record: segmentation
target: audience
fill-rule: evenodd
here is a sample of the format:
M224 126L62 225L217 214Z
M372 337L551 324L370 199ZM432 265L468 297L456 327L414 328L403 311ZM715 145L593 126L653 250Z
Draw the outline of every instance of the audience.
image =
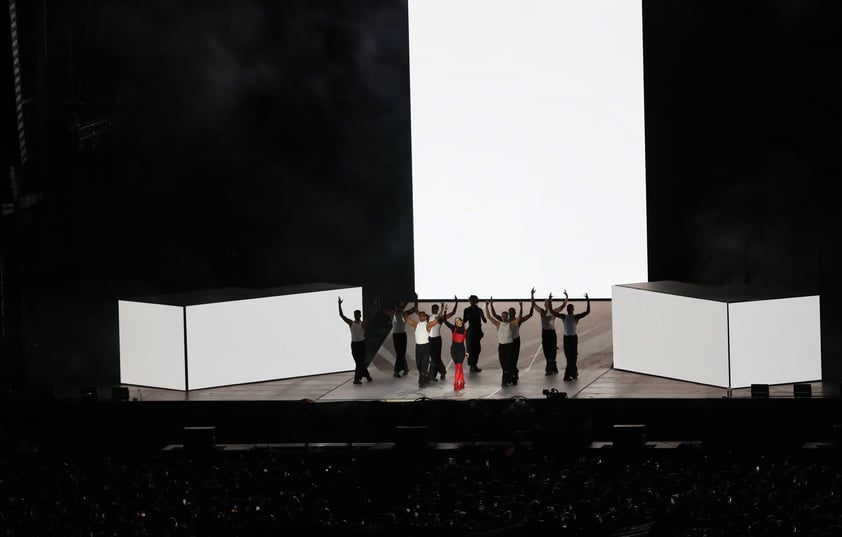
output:
M686 448L628 450L612 447L566 450L538 449L525 442L446 449L407 445L376 449L348 446L317 449L268 447L237 450L215 448L201 452L179 449L137 453L6 449L0 456L0 537L49 535L190 536L266 536L316 529L327 535L391 535L395 534L476 535L520 535L526 531L547 530L556 535L669 535L700 536L785 535L838 536L842 526L840 458L836 449L750 450Z

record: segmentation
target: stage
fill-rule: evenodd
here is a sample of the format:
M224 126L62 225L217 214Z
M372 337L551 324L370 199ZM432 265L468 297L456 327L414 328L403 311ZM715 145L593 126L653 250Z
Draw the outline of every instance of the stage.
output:
M128 385L130 398L142 401L353 401L357 400L412 401L422 398L449 400L531 398L544 398L544 389L565 392L567 398L586 399L640 398L645 399L714 399L751 397L750 387L730 390L719 387L617 370L613 369L611 300L591 300L591 314L582 319L579 325L579 377L573 381L563 381L564 355L560 347L557 356L560 374L549 376L544 375L545 361L541 347L540 319L535 315L522 326L518 385L501 388L501 371L497 356L497 344L494 326L489 322L485 327L479 364L483 371L476 373L465 372L466 388L458 392L453 390L453 365L449 358L450 329L443 328L443 360L448 367L446 379L422 389L418 388L418 373L415 369L413 333L408 334L407 358L411 371L406 377L393 378L394 350L391 333L378 337L382 342L368 365L373 381L354 385L350 345L347 352L348 371L319 375L185 391ZM811 381L811 395L815 398L839 396L839 386ZM769 385L769 396L773 398L794 398L794 384ZM495 301L495 310L498 314L511 306L518 307L517 302ZM56 395L63 399L79 398L79 390L72 388ZM571 300L577 314L586 310L585 300ZM110 386L98 387L98 398L111 398ZM302 360L319 360L318 350L314 349L312 356L303 356ZM420 308L428 310L432 303L421 301ZM561 320L556 323L561 348ZM467 303L462 300L459 304L459 316ZM528 300L524 305L524 314L529 312ZM342 323L337 315L335 322Z

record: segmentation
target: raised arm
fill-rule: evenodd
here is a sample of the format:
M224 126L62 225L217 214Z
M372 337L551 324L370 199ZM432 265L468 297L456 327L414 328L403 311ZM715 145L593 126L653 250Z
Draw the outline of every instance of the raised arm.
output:
M488 317L495 326L499 328L500 323L497 318L494 317L489 310L490 305L490 301L486 301L485 308L486 311L488 315Z
M535 288L533 287L531 291L531 308L536 309L537 309L540 315L543 315L545 310L538 305L537 304L535 298ZM550 304L551 306L551 301L552 295L550 292L550 299L549 297Z
M443 317L444 316L440 315L433 318L435 319L430 320L430 318L428 315L428 320L426 326L428 332L430 331L432 327L437 326L435 325L440 324Z
M402 312L403 317L406 323L413 327L413 328L417 326L418 322L415 320L409 317L410 314L408 310Z
M532 307L530 307L530 309L529 313L525 316L522 315L522 312L523 304L521 300L520 307L521 311L520 312L520 316L518 319L518 325L521 325L532 317L534 313L534 301Z
M591 309L591 307L588 294L586 293L585 292L584 296L586 300L586 308L585 312L576 315L577 320L582 318L586 316L590 313Z
M445 321L450 318L456 313L458 306L458 299L456 295L454 295L454 298L455 302L452 310L448 313L445 313L444 317ZM446 312L447 308L445 306L445 312Z
M342 320L347 324L350 326L352 323L351 319L344 315L342 307L342 303L343 301L340 296L339 298L338 296L338 303L339 315Z
M557 308L554 308L553 311L556 312L564 311L565 310L568 303L568 294L566 290L566 289L562 292L564 292L565 298L563 304Z
M488 307L490 304L490 310L489 317L498 322L502 320L500 316L496 313L493 303L493 297L490 297L490 300L486 302L486 311L488 311Z

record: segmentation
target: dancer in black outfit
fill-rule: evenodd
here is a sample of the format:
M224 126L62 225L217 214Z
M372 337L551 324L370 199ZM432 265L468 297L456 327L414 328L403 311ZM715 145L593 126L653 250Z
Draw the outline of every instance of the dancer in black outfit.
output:
M431 319L438 319L438 323L430 330L431 374L431 381L437 381L437 373L441 380L445 380L447 367L444 363L442 357L442 346L441 327L445 321L454 315L458 306L458 298L454 295L455 304L453 310L448 314L445 306L442 302L441 306L434 304L431 307Z
M462 319L467 325L467 338L466 342L468 355L467 360L470 372L481 372L482 370L478 365L478 360L481 350L481 341L483 334L482 324L488 322L484 311L478 305L478 297L472 294L469 298L469 306L465 308Z
M408 303L404 302L397 302L392 309L388 309L383 305L382 298L378 296L378 305L381 311L391 319L392 325L392 337L396 355L393 371L393 375L396 379L407 375L409 371L408 363L406 358L407 342L406 323L403 314L405 310L408 315L414 312L416 308L405 309Z
M366 378L368 382L372 381L365 362L366 344L365 331L369 323L369 319L361 320L362 312L356 309L353 313L354 317L353 321L344 315L342 308L342 300L339 296L338 301L339 314L341 318L349 327L351 331L351 346L352 356L355 363L354 384L361 384L361 379Z
M532 317L534 310L534 306L531 306L530 312L527 316L523 316L523 302L519 301L519 312L513 307L509 307L507 311L509 320L520 319L520 322L511 327L512 345L510 353L511 353L509 360L511 368L511 375L516 385L519 375L519 371L517 364L519 357L521 345L521 341L519 331L522 324ZM498 321L502 322L502 317L495 312L493 301L490 302L490 315Z
M502 372L502 387L508 387L517 384L518 380L516 372L515 356L513 355L514 348L512 340L512 329L520 324L521 318L511 319L510 320L508 310L501 313L499 322L488 310L494 298L490 298L486 303L486 309L491 321L497 329L498 341L498 357Z
M533 307L538 310L540 320L542 327L542 348L545 359L545 376L553 375L558 373L557 358L558 345L555 324L556 314L564 310L568 303L568 296L566 290L564 290L565 299L562 305L554 308L552 304L552 292L544 302L544 308L537 305L534 295L536 289L532 288L532 299Z
M561 313L554 314L562 320L564 329L563 344L563 348L567 363L564 375L563 380L568 381L574 380L578 378L578 367L577 363L578 351L578 333L577 329L579 320L586 316L590 313L590 302L587 292L584 296L587 302L586 312L578 314L574 314L574 306L568 303L567 310L567 314Z
M416 311L417 321L408 317L408 313L404 312L404 317L407 323L415 329L415 340L416 366L419 372L419 388L425 388L430 381L431 368L430 357L430 349L429 334L432 328L438 324L438 319L430 320L425 311Z

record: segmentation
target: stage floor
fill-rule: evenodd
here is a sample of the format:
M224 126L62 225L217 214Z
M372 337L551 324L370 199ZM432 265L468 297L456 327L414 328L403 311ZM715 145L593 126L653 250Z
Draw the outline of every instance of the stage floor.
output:
M456 392L453 388L453 365L449 359L449 329L443 328L443 357L448 367L446 379L422 389L418 388L418 372L413 370L405 377L393 378L394 351L391 334L386 336L369 366L373 381L353 384L353 364L349 347L347 372L187 391L172 390L128 385L131 397L146 401L275 401L291 400L336 401L360 400L411 401L422 398L441 399L505 399L515 397L544 398L544 390L554 389L566 393L568 398L588 399L625 398L680 398L711 399L751 397L750 388L736 389L729 393L723 388L617 370L613 369L611 300L592 300L590 315L581 320L579 327L579 375L576 381L563 381L564 356L562 350L558 351L559 374L550 376L544 374L545 361L541 347L540 321L535 315L521 327L521 351L518 363L519 381L516 386L501 387L501 372L497 357L497 344L494 326L489 323L485 330L479 362L482 372L465 374L466 389ZM839 397L839 386L812 381L812 397ZM770 385L770 398L793 398L793 384ZM414 340L410 332L407 353L410 369L414 368ZM499 313L516 302L495 302L495 310ZM573 300L576 313L585 311L584 300ZM561 342L561 322L557 321L560 346ZM428 310L430 303L421 302L421 307ZM459 302L460 315L466 303ZM524 311L528 313L529 303L524 302ZM314 356L301 359L318 359Z

